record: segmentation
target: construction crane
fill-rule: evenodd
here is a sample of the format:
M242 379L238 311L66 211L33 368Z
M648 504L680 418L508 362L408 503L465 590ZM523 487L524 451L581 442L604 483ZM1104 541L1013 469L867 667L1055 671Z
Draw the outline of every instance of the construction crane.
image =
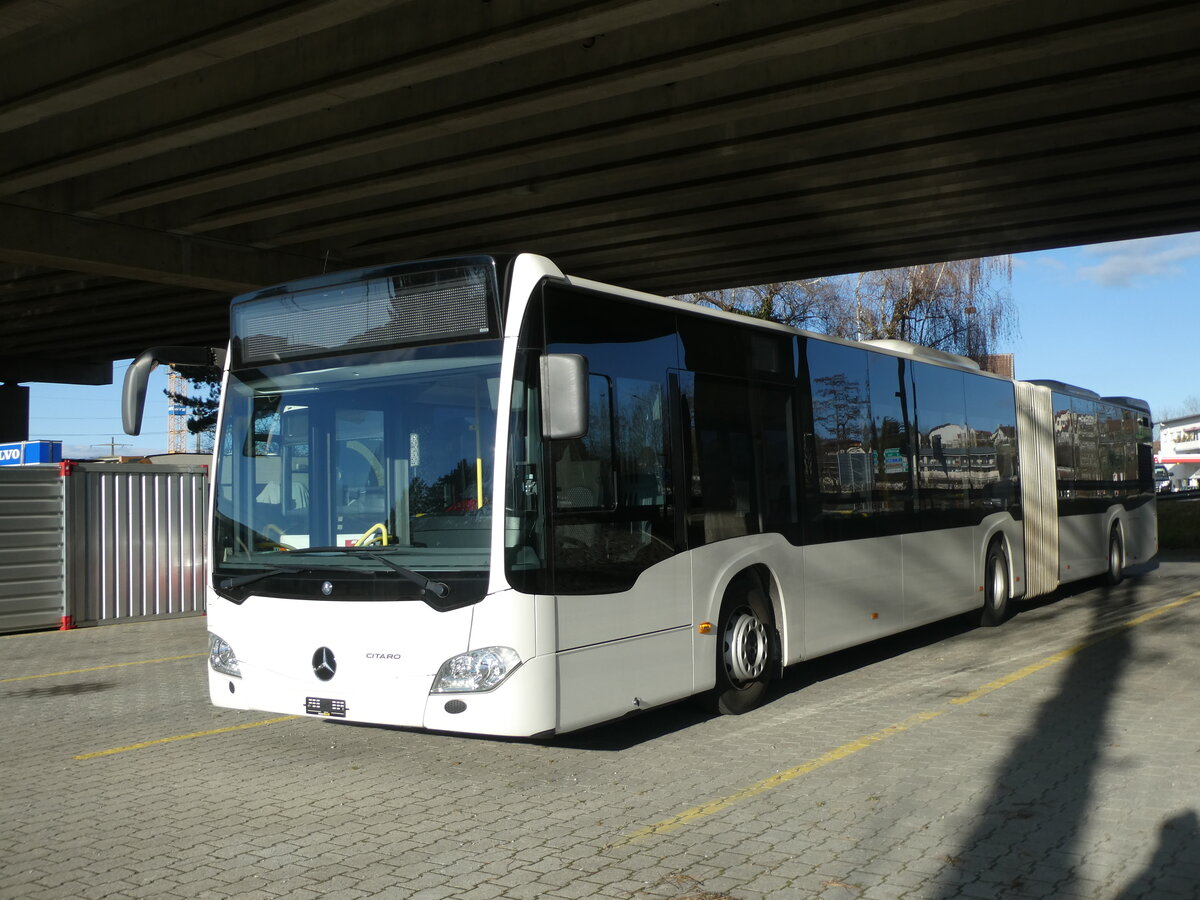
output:
M167 409L168 427L168 453L183 453L188 451L187 442L188 435L187 424L188 408L180 401L188 397L188 384L186 379L177 372L169 372L167 381L168 401Z

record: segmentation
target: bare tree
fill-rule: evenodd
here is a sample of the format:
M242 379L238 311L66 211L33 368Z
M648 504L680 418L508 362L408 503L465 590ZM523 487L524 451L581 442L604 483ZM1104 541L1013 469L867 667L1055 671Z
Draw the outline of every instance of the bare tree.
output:
M772 283L758 286L684 295L679 299L749 316L852 339L900 339L978 359L995 352L998 344L1017 335L1017 317L1011 294L1012 263L1010 255L913 266L796 282Z
M855 278L853 298L844 296L838 328L833 332L840 336L867 339L894 338L975 358L993 353L998 343L1016 334L1016 315L1011 296L1012 263L1010 255L921 265L863 273Z
M683 295L678 299L756 318L782 323L793 327L828 332L833 320L829 316L837 307L841 287L839 278L821 278L808 281L779 282L754 286Z
M1155 413L1155 419L1160 422L1189 416L1200 413L1200 396L1192 394L1186 397L1178 403L1160 407Z

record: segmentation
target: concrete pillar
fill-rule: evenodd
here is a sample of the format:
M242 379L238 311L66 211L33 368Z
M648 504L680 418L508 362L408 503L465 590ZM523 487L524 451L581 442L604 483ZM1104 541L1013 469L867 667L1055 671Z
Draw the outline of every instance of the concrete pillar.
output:
M28 441L29 437L29 404L30 388L14 383L5 383L0 386L0 442Z

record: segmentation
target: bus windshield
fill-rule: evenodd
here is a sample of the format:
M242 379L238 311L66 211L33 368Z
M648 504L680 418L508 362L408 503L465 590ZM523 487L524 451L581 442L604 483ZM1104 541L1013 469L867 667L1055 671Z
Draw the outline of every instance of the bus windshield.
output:
M484 572L488 567L496 400L500 375L499 342L481 341L276 365L229 374L217 459L213 575L244 577L256 571L296 565L385 569L381 555L408 569L424 572Z

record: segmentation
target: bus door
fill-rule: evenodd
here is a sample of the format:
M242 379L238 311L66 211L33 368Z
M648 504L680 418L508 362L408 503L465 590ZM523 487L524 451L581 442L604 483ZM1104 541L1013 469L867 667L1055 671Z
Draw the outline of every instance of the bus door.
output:
M669 406L666 385L661 381L590 371L588 377L588 429L583 437L547 441L552 484L550 497L551 553L557 610L561 716L561 729L690 694L692 689L690 576L686 557L677 553L670 462Z

